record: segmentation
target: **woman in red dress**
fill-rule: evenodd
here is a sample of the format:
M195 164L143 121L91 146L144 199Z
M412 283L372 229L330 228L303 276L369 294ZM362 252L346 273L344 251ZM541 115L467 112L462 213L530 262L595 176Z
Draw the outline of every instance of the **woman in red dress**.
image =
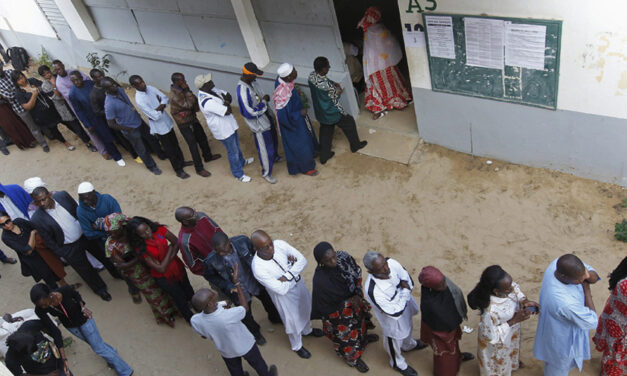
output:
M596 333L593 340L596 345L596 349L602 353L602 363L601 376L622 376L627 375L627 257L625 257L615 270L610 274L609 283L610 296L600 317Z
M171 297L180 312L188 323L192 315L189 305L194 292L189 280L183 263L177 255L179 249L177 237L164 226L142 217L133 217L126 226L129 243L150 270L152 276L159 287Z

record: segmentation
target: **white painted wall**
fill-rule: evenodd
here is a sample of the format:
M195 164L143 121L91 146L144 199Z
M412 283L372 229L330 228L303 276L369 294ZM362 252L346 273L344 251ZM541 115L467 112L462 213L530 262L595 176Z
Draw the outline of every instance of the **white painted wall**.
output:
M14 32L27 33L45 37L58 38L56 33L34 0L2 0L0 3L0 15L6 18L10 26L4 22L0 22L0 29L9 30L12 28Z
M94 41L100 39L100 34L95 24L82 0L54 0L57 6L61 12L77 38L81 40Z
M625 16L627 12L627 0L606 0L602 1L578 0L565 1L561 0L474 0L470 1L448 0L437 0L437 7L433 12L525 18L558 19L563 21L562 31L558 101L558 109L627 119L627 24ZM426 47L408 47L407 51L412 87L431 89ZM406 13L410 0L398 0L402 23L422 24L422 16L413 9L415 13ZM423 8L432 5L433 1L417 0Z

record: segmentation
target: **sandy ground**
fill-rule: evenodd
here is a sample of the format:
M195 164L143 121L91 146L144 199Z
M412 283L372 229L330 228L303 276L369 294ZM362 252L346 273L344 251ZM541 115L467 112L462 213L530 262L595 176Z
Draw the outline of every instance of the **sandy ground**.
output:
M156 177L126 156L127 166L123 168L87 150L72 136L78 150L70 152L57 142L52 143L49 155L39 148L22 152L11 146L11 156L3 157L0 167L1 183L20 183L30 176L41 176L51 189L66 190L75 195L78 183L89 179L99 191L116 196L127 215L142 215L169 225L175 233L179 230L172 211L180 205L190 205L211 215L230 236L264 229L276 239L285 239L307 256L309 264L303 275L310 287L315 264L311 251L318 241L329 241L338 249L347 250L359 260L367 250L374 249L400 261L417 281L418 270L427 265L437 266L467 293L475 285L484 267L497 263L506 268L530 298L537 300L543 271L550 261L565 252L574 252L594 266L604 278L625 255L625 245L612 239L614 223L627 214L612 207L627 195L621 188L550 171L497 162L488 167L485 160L423 144L417 164L405 165L347 152L347 142L338 131L335 140L336 157L320 168L319 177L289 176L283 163L275 166L276 185L267 184L261 177L258 162L245 170L254 180L244 185L230 176L226 157L207 165L213 176L204 180L188 168L191 179L179 180L166 161L157 161L165 174ZM80 290L92 311L105 341L113 345L136 370L135 375L228 375L213 344L195 334L180 318L175 329L156 325L146 304L133 305L123 282L115 281L104 271L114 301L104 302L84 286ZM330 341L324 338L304 338L304 344L314 356L304 361L291 352L282 327L269 324L258 301L252 308L269 343L261 349L268 363L277 364L281 375L328 375L359 374L334 355ZM34 281L20 275L18 266L0 265L0 313L32 307L27 294ZM77 376L115 374L83 343L77 342L68 349L71 368ZM523 325L522 360L529 366L516 375L541 375L543 365L531 356L536 320L532 319ZM372 375L394 375L380 342L369 347L364 356ZM431 349L409 354L406 360L423 375L432 374ZM592 289L597 310L602 310L608 294L606 278ZM250 133L242 127L240 133L244 155L257 157ZM598 375L599 353L592 351L593 360L584 362L584 375ZM462 350L476 352L476 331L462 338ZM478 364L474 361L463 364L460 375L478 375ZM226 155L221 143L211 139L213 151ZM477 327L478 312L470 312L468 326ZM201 277L190 278L197 289L208 285ZM78 281L78 276L68 267L68 281ZM414 333L418 337L420 318L416 316ZM190 155L185 144L178 136L185 154ZM419 288L413 294L419 300ZM2 247L10 255L14 252Z

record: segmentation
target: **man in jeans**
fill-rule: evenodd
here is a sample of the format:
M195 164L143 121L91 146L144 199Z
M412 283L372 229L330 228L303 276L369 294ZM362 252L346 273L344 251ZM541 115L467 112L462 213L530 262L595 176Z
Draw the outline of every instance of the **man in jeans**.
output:
M221 154L212 154L207 137L195 114L200 110L197 98L190 89L183 74L178 72L172 74L171 78L172 82L171 89L169 96L170 100L170 111L177 125L189 148L197 174L203 177L208 177L212 174L205 169L198 150L198 146L202 151L205 163L221 158Z
M147 151L143 143L140 128L142 124L142 120L140 116L124 91L115 81L107 77L101 80L101 85L107 93L105 100L105 114L109 127L115 129L119 129L131 144L147 168L156 175L160 175L162 172L157 166L151 155Z
M232 98L230 94L225 91L215 88L215 84L213 83L211 73L200 75L195 78L195 84L199 90L198 99L200 108L214 137L221 142L226 148L230 166L233 176L242 182L248 182L252 179L243 173L243 167L253 162L255 158L244 159L240 146L239 138L237 133L238 127L237 121L233 115L231 106Z
M35 139L42 147L45 153L50 151L49 147L41 132L40 128L34 121L29 112L25 110L15 97L16 88L11 79L12 69L3 70L3 63L0 61L0 99L3 99L10 103L12 109L22 120L25 123Z

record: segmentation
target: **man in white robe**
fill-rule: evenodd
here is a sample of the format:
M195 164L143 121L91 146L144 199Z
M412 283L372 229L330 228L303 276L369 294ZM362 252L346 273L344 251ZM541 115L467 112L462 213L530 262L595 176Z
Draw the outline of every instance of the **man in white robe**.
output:
M393 259L383 257L380 253L369 251L364 257L364 264L369 273L364 286L365 296L380 324L384 338L383 343L386 351L390 357L390 365L404 376L417 376L418 374L412 367L407 364L403 356L402 351L420 350L428 346L422 342L413 338L413 316L418 314L419 310L417 303L411 293L414 284L409 274L400 263Z
M266 289L276 307L283 322L292 348L300 357L306 359L312 356L302 344L302 335L320 337L324 335L321 329L312 329L310 318L311 312L311 296L300 274L307 265L307 260L299 251L282 240L272 240L264 231L258 230L252 234L251 239L256 252L252 262L252 270L255 277Z

